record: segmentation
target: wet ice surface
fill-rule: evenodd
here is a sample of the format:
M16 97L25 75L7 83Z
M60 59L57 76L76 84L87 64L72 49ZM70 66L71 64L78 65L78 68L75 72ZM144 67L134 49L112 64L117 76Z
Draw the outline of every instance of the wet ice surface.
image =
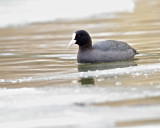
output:
M159 108L160 106L158 105L151 104L146 107L146 105L136 104L132 106L128 106L125 104L121 106L109 106L111 105L103 106L95 106L90 103L98 103L114 101L114 102L119 101L130 99L142 98L147 97L155 97L160 96L160 91L157 86L146 89L145 87L138 88L134 87L111 87L113 86L105 87L78 87L58 87L50 88L52 87L38 88L32 88L10 89L1 89L0 98L1 99L0 103L1 115L0 122L0 126L9 128L14 126L17 127L58 127L62 126L69 127L73 126L74 127L100 127L105 128L106 126L111 127L115 126L115 122L121 122L127 120L134 120L155 119L160 118L159 113L160 113Z
M41 82L46 83L45 81L52 81L51 85L43 87L33 87L25 88L27 87L11 89L1 88L0 91L0 115L4 115L0 117L0 127L4 127L8 128L15 127L19 128L32 127L53 127L58 128L64 127L95 128L99 127L104 128L108 127L112 128L124 126L134 126L142 128L159 127L159 123L154 122L159 122L160 114L159 104L160 102L160 86L159 82L160 68L159 63L156 64L152 64L112 69L91 71L58 75L53 74L51 75L45 75L37 77L24 78L20 79L9 79L5 81L0 80L1 84L6 83L14 85L20 83L22 86L25 83L33 84L37 82ZM71 85L56 86L54 83L56 79L66 79L71 81ZM127 78L134 85L121 81L123 77L125 82ZM80 79L81 85L77 83L76 79ZM84 84L83 81L85 80L89 81ZM91 81L95 81L95 83L90 82L90 79L92 79ZM98 84L99 86L94 86Z
M83 0L77 4L74 0L62 1L64 0L53 0L55 1L49 0L39 0L38 2L35 0L29 1L23 0L19 1L17 0L13 0L11 1L1 1L0 9L0 13L1 17L0 18L1 22L0 23L0 27L3 27L17 25L22 25L27 23L40 22L53 21L51 20L63 19L68 20L69 18L72 19L82 18L86 17L86 18L96 14L107 12L132 12L134 9L134 1L130 0L125 0L121 1L113 0L112 1L106 0L98 0L92 1L92 6L90 6L91 1L89 0ZM81 8L83 5L83 11ZM23 18L22 15L26 15ZM100 6L95 6L98 4ZM117 6L120 4L121 4L121 6ZM116 1L117 5L115 5ZM59 8L63 8L63 10L61 9ZM123 4L120 3L124 2L123 3ZM87 8L90 7L90 9Z
M160 42L159 1L142 0L137 3L134 13L108 14L101 14L102 17L85 19L70 21L58 21L39 24L33 24L21 27L9 28L0 29L0 111L0 127L5 128L9 128L13 127L20 128L68 128L72 127L81 128L118 128L122 127L147 128L156 128L160 127L160 58ZM88 30L92 37L94 42L108 39L121 40L128 43L140 53L133 60L129 61L109 63L91 64L77 64L76 59L78 46L74 46L69 49L67 47L73 32L79 29L84 29Z

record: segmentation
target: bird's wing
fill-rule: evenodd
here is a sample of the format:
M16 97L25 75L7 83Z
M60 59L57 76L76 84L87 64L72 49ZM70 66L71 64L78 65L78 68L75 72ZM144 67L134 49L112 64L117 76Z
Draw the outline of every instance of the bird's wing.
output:
M94 44L93 43L93 48L105 51L111 51L109 50L114 51L114 50L117 51L126 51L132 49L137 55L137 51L131 47L131 46L126 43L122 41L108 40L104 41L101 41Z

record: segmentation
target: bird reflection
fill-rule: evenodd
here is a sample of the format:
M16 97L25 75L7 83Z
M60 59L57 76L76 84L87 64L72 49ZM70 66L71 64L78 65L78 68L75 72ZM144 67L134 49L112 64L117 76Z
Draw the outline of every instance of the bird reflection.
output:
M131 61L127 61L113 62L103 63L87 64L79 64L78 67L78 71L81 72L95 71L98 70L105 70L110 69L121 68L133 66L137 66L136 62L133 60L129 60ZM88 77L90 78L82 78L78 81L83 85L95 85L95 81L93 77Z
M95 80L92 78L82 78L78 81L82 84L80 85L86 85L84 86L91 85L95 85Z

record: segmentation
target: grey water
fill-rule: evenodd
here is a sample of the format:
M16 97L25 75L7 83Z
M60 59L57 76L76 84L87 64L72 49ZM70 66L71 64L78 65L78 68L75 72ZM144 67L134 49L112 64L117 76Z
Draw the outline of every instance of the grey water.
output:
M99 127L104 128L134 127L139 128L156 128L160 127L160 20L159 16L160 10L159 6L160 2L157 0L153 1L145 0L140 0L135 2L135 8L133 12L116 12L104 13L97 17L96 16L85 18L70 20L57 20L48 22L27 24L23 26L9 27L0 28L0 117L0 127L5 128L15 127L18 128L68 128L72 127L81 128L95 128ZM70 48L67 47L73 32L80 29L86 30L92 35L93 43L95 42L107 39L121 40L126 42L136 49L140 54L136 55L133 60L110 63L88 64L78 64L76 59L78 48L76 45Z

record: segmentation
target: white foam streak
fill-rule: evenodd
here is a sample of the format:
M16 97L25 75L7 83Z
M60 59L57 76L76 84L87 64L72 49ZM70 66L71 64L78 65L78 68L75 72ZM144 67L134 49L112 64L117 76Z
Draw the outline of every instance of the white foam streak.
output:
M136 76L134 75L140 74L151 73L160 72L160 63L158 63L156 64L144 65L131 67L121 68L112 69L106 70L101 70L84 72L74 73L69 74L53 75L48 76L44 75L46 76L34 77L28 77L17 79L0 79L0 83L6 82L11 83L19 83L24 82L41 81L46 80L63 79L70 79L87 78L92 77L94 78L103 76L104 77L118 76L123 75L128 75L128 74L132 75Z

